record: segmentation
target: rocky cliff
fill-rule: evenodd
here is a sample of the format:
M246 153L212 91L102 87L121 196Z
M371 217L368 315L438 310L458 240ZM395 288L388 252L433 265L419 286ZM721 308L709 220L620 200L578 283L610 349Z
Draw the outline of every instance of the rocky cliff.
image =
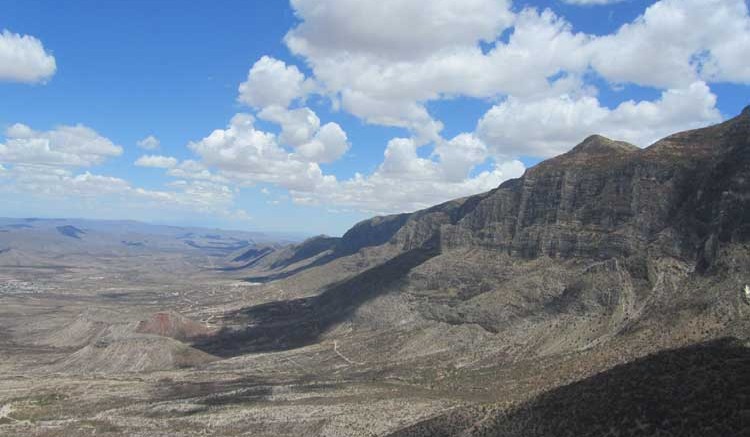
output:
M530 168L520 179L508 181L492 192L450 202L406 216L380 217L357 225L343 237L347 247L363 247L369 241L387 240L407 250L420 245L438 235L443 250L470 247L487 248L520 258L550 257L555 258L587 257L603 259L634 254L657 242L664 253L689 259L704 257L709 263L718 243L747 241L750 223L747 197L750 171L750 109L746 109L739 117L712 127L672 135L645 149L595 135L588 138L567 153ZM401 226L397 231L379 226L383 222Z
M583 299L575 304L622 313L620 320L654 306L649 297L666 299L664 291L696 272L703 278L736 267L747 255L744 248L750 239L750 107L739 116L718 125L671 135L644 149L594 134L568 152L529 169L521 178L507 181L493 191L448 202L422 211L370 219L357 224L340 239L318 237L294 248L270 267L296 267L280 275L272 269L265 273L270 280L289 276L311 278L329 274L333 279L345 279L350 272L364 271L398 255L418 249L434 252L434 257L410 271L404 291L421 296L417 305L425 316L445 321L477 323L496 332L509 311L515 315L566 307L574 296ZM466 302L479 299L478 308L461 308ZM728 275L738 283L743 280L736 273ZM600 304L606 298L619 304ZM609 288L600 284L615 280ZM529 279L538 274L545 280ZM580 285L588 281L601 285ZM435 306L436 301L449 307Z
M449 202L415 213L378 217L358 223L340 239L317 237L288 256L293 263L303 260L313 242L319 249L312 256L328 249L333 257L350 255L364 248L389 244L406 251L437 240L443 250L472 247L495 250L517 258L531 259L543 256L558 258L580 257L602 259L639 253L656 244L664 254L692 260L700 259L704 269L710 265L719 244L746 241L750 238L750 210L747 197L750 160L750 106L740 116L718 125L672 135L644 149L597 135L588 138L567 153L543 162L529 169L521 178L508 181L493 191Z
M674 134L644 149L594 135L564 154L529 168L521 178L510 180L490 192L455 200L414 213L372 218L356 225L341 238L319 238L273 253L249 269L239 271L284 293L285 299L240 309L226 316L226 329L199 348L223 356L301 348L334 340L358 345L351 360L416 383L425 382L454 390L520 406L542 393L660 351L713 341L722 337L750 338L750 308L742 292L750 274L750 108L737 117L712 127ZM484 406L455 420L442 418L452 430L462 419L469 428L480 420ZM437 422L427 422L406 435L422 435ZM465 427L436 435L471 435ZM490 411L506 411L505 406L491 404Z

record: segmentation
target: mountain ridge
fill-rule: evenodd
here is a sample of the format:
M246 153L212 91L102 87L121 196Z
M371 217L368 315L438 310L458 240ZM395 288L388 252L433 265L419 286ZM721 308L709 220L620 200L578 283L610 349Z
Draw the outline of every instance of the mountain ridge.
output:
M543 253L563 256L588 250L576 235L589 233L591 238L608 240L605 235L622 228L625 221L634 228L635 239L651 240L668 226L683 203L687 201L685 191L693 193L710 190L707 166L718 166L731 148L730 143L747 144L750 140L750 105L739 116L714 126L673 134L641 150L628 143L592 135L566 153L542 162L526 171L522 177L506 181L497 188L488 192L453 200L413 213L380 216L357 223L338 240L331 240L329 260L352 254L362 249L388 243L398 245L404 250L417 247L436 233L441 234L441 247L454 247L465 243L467 234L474 234L473 244L505 249L511 253L533 256ZM566 223L575 225L575 232L561 232L555 237L533 230L534 225L558 226ZM608 248L619 253L636 251L641 247L618 247L618 241L605 241ZM488 223L497 228L497 235L489 239L476 233ZM586 196L592 196L602 207L591 204L585 206ZM560 207L540 212L545 203ZM701 234L697 229L682 229L687 234ZM686 240L678 245L700 244ZM707 186L694 186L699 179ZM716 138L708 145L704 138ZM680 253L688 257L689 251Z
M265 260L237 274L285 291L287 297L271 306L250 306L227 316L227 326L217 344L204 343L203 350L289 350L334 338L341 330L360 339L362 350L384 351L381 343L369 345L368 335L397 337L391 352L403 360L430 360L431 365L441 367L468 354L475 357L467 369L512 368L520 361L595 355L585 374L561 370L557 379L535 383L542 390L666 348L677 347L726 336L748 338L750 310L741 298L742 285L747 282L742 266L750 263L750 186L750 111L717 125L671 135L642 150L596 136L587 138L578 149L533 166L520 178L507 181L489 192L450 201L413 213L377 217L354 225L341 239L328 240L329 248L308 259L274 268ZM423 254L405 269L380 269L384 264L418 250ZM273 332L294 332L298 326L316 326L313 335L291 341ZM389 285L372 295L364 285L371 277L399 275L381 279ZM268 310L285 312L283 323L271 323ZM468 335L483 337L483 343L460 347ZM523 390L507 396L522 398L533 391ZM421 344L422 333L430 333L430 343ZM314 320L334 321L315 325ZM294 247L285 256L294 257Z

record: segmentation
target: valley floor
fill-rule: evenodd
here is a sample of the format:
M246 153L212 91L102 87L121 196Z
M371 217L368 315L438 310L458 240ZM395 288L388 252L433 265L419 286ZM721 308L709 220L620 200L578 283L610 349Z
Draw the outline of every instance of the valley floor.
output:
M164 260L130 266L127 258L115 266L83 266L59 268L2 267L0 275L0 436L26 436L340 436L515 435L499 425L529 422L519 411L534 411L536 399L555 404L545 396L549 390L594 377L604 371L668 347L688 346L722 336L727 326L705 322L698 331L678 326L671 330L642 329L567 353L524 353L550 349L520 338L511 340L476 323L453 323L419 315L419 292L375 294L367 304L357 307L349 317L320 329L305 316L299 319L302 328L295 328L296 314L327 302L326 296L299 285L299 279L252 283L192 260L189 269ZM745 390L730 400L738 405L723 422L734 427L749 420ZM729 384L750 389L747 372L717 373L711 384ZM255 338L237 337L229 331L246 322L247 316L268 327L252 332ZM733 367L750 364L748 353L733 351L729 359ZM359 286L356 277L336 284ZM563 400L580 396L563 391ZM309 336L296 330L315 329ZM336 294L336 286L322 288ZM626 373L637 380L638 372Z
M280 291L235 280L227 280L211 272L180 278L178 274L162 283L118 279L118 275L102 270L60 271L2 268L3 288L0 294L0 416L0 436L126 435L130 436L259 435L275 436L324 435L381 435L424 418L466 403L459 395L410 380L380 364L372 365L359 361L361 353L355 339L327 340L299 349L220 359L191 348L190 353L183 353L188 343L138 331L139 323L153 314L179 314L210 329L217 327L223 313L255 302L272 301ZM144 340L157 341L156 349L144 348ZM87 350L99 352L76 356ZM198 363L189 361L198 354Z

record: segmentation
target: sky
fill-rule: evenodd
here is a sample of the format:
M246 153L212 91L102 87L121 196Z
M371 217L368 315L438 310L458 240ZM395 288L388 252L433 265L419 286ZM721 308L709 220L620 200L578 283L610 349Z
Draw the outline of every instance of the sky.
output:
M0 216L130 219L169 224L339 235L358 221L374 215L415 211L441 202L490 190L544 159L563 153L594 132L645 147L668 134L721 122L738 114L750 101L750 17L746 0L293 0L179 1L175 0L77 1L0 0Z

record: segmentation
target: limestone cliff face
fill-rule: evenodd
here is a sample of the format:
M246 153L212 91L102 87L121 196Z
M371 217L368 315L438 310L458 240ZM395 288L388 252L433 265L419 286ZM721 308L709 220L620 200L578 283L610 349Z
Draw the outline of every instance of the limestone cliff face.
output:
M395 233L401 229L409 218L409 214L401 214L382 217L376 217L359 223L346 232L339 242L335 250L339 255L347 255L369 246L377 246L385 243L392 239Z
M582 257L604 259L629 256L655 244L666 255L709 263L719 243L731 241L747 241L750 231L750 209L748 204L750 177L750 110L745 110L741 116L716 126L672 135L645 149L599 136L589 137L569 152L531 168L519 179L508 181L491 192L453 201L408 215L381 217L358 224L343 239L348 250L388 242L405 250L438 242L442 250L476 247L504 252L514 257L529 259L544 256L555 258Z
M351 333L387 332L397 328L414 346L400 350L398 356L415 353L461 355L448 334L455 331L458 344L479 335L484 339L470 354L477 363L556 356L598 349L610 364L666 348L727 336L750 338L750 313L740 293L746 283L750 249L750 109L740 116L719 125L672 135L645 149L592 135L569 152L530 168L521 178L510 180L489 192L448 202L418 212L373 218L357 224L340 239L320 237L266 256L252 273L254 282L279 281L278 289L291 290L302 297L246 308L227 318L240 332L227 334L205 349L212 351L258 351L305 346L333 333L343 323ZM433 336L428 343L417 339L423 332Z
M483 392L487 386L495 387L504 406L508 399L527 399L531 394L566 384L656 352L731 337L750 340L750 308L745 297L750 253L750 111L719 125L672 135L645 149L592 135L569 152L530 168L521 178L510 180L489 192L448 202L418 212L373 218L357 224L341 238L318 237L263 257L250 279L254 282L273 281L272 288L286 298L241 309L224 315L225 330L196 347L220 356L293 349L342 338L358 349L357 362L417 370L438 369L445 382ZM458 419L451 415L411 427L405 435L504 435L484 407ZM579 390L551 396L553 407L580 402ZM625 410L636 411L640 396Z
M356 253L364 248L386 245L398 252L429 246L445 251L472 248L488 249L522 259L534 259L540 257L606 259L657 250L658 254L697 262L700 269L709 268L720 245L732 241L748 241L750 235L750 107L736 118L711 127L674 134L644 149L597 135L588 138L568 152L532 167L519 179L509 180L493 191L452 201L413 213L377 217L358 223L341 238L312 239L285 254L277 254L272 268L289 265L325 250L329 260ZM311 245L317 249L308 254Z

